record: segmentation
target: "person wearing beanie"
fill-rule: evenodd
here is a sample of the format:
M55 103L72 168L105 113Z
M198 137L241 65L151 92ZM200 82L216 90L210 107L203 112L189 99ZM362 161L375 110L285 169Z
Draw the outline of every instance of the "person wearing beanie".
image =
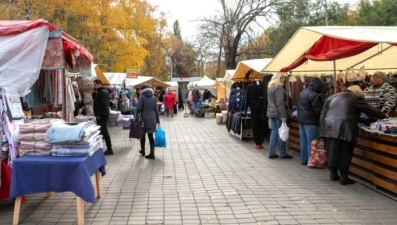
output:
M382 111L388 115L394 108L396 104L396 93L394 87L388 84L386 74L380 71L375 71L371 78L372 85L364 89L364 99L372 106Z

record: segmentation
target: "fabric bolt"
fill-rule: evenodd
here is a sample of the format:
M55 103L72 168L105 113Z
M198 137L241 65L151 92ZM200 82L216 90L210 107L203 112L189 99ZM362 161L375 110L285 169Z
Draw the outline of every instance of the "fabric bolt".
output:
M278 127L279 129L281 125L281 119L275 118L269 118L269 121L271 125L271 131L269 145L269 155L272 156L276 154L276 146L278 146L280 154L280 157L283 157L287 155L286 148L286 143L280 139L278 131Z
M11 187L10 198L17 198L17 197L31 194L47 192L71 192L82 198L86 202L95 203L95 190L90 177L98 170L101 172L102 176L106 174L105 166L106 164L106 160L102 151L97 151L91 156L80 156L66 157L44 156L25 156L15 159L13 163L12 170Z
M311 154L311 143L314 139L318 139L319 133L319 129L317 125L305 124L299 124L300 143L301 163L307 163L309 158Z

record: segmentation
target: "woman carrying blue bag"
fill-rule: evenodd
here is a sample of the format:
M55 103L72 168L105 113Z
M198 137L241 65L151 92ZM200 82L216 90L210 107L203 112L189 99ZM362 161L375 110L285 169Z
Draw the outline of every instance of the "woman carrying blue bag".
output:
M141 87L141 93L138 102L137 112L140 114L140 118L142 123L143 132L142 136L140 140L141 149L139 153L146 158L151 159L155 159L155 151L154 138L153 133L156 132L156 128L160 125L159 116L157 109L157 102L156 98L153 94L154 92L149 85L143 84ZM150 154L145 157L145 139L146 133L148 134L150 146Z

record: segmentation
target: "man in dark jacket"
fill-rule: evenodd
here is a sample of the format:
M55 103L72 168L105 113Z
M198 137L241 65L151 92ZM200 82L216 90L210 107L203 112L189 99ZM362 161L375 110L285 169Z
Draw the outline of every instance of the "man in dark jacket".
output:
M98 124L101 128L100 127L101 134L105 140L106 145L108 149L103 153L106 155L113 155L114 153L112 149L112 146L110 136L107 127L107 122L109 118L110 110L110 99L109 92L103 85L102 81L99 79L95 79L94 82L94 90L96 91L93 96L94 96L94 105L93 103L94 110L94 114L96 118L97 126Z
M336 94L328 98L325 103L320 118L320 137L324 138L324 146L327 152L328 165L331 170L330 177L332 181L340 180L340 185L355 184L354 180L349 179L348 175L348 171L353 154L354 146L356 145L357 139L358 125L360 114L363 113L370 117L382 119L389 116L380 110L370 105L364 100L363 92L358 85L353 85L345 91ZM338 169L341 177L336 173Z
M309 82L308 87L300 92L297 103L297 120L299 124L300 143L301 163L303 165L307 165L311 152L311 143L313 140L318 138L319 132L318 134L319 120L323 105L323 99L321 99L320 93L324 91L326 86L324 82L318 77L312 77Z

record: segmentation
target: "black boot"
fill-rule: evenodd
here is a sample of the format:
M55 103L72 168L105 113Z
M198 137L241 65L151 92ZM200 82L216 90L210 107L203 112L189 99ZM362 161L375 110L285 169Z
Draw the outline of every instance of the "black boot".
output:
M330 180L332 181L336 181L340 179L339 174L338 176L337 169L332 167L329 169L331 170L330 175Z
M139 143L141 144L141 150L138 152L143 156L145 156L145 143L141 143L143 142Z
M154 148L154 146L150 146L150 154L144 157L150 159L155 159Z
M348 172L346 171L340 171L341 176L340 179L340 184L342 185L346 185L353 184L356 182L348 177Z

